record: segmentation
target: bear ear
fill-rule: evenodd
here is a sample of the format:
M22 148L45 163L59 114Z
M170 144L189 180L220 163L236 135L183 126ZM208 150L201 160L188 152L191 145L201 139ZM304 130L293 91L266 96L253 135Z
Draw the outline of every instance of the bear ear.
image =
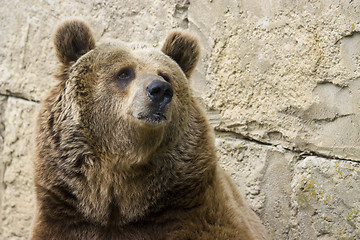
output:
M188 79L195 68L199 58L200 52L200 47L197 39L190 35L179 31L175 31L170 34L167 38L161 50L162 52L172 58L181 68L185 74Z
M95 42L90 29L85 23L79 20L68 20L59 25L57 29L55 34L54 41L57 56L60 62L66 66L70 65L70 62L76 61L80 57L95 47Z

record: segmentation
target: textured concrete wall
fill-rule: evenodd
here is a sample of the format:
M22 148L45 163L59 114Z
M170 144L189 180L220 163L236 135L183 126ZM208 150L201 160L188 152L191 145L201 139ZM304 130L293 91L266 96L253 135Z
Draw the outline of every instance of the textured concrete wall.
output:
M273 239L360 239L360 28L360 0L324 0L302 1L264 0L255 1L247 0L180 0L162 1L158 0L90 1L29 1L3 1L0 7L0 214L0 239L27 239L34 205L32 181L33 131L39 102L43 95L55 82L52 76L57 67L51 36L56 25L66 17L81 17L91 25L97 40L105 38L116 38L126 41L146 41L158 47L172 28L188 29L198 35L202 45L202 57L192 82L215 130L221 164L234 179L254 210L259 214Z

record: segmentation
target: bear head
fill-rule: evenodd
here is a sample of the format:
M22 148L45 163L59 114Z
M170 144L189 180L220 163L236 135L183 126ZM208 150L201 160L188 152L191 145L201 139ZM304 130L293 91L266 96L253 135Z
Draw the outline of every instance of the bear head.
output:
M195 67L199 57L199 46L197 40L192 36L184 32L176 31L170 34L165 41L161 50L134 43L127 43L112 41L97 45L89 28L86 24L78 20L69 20L57 28L54 40L57 56L62 65L58 77L61 81L63 89L61 94L64 114L71 118L70 125L76 125L83 135L87 142L101 159L108 158L118 160L127 159L126 164L140 163L149 158L151 154L162 149L168 149L170 144L176 144L187 124L191 107L192 95L189 85L189 79Z

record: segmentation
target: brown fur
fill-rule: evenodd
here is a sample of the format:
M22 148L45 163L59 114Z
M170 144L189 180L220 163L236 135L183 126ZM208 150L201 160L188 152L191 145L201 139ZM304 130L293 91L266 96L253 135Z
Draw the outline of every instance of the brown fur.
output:
M196 39L181 32L175 32L167 38L161 52L153 49L143 49L131 44L118 44L110 43L96 46L89 28L81 21L67 21L59 27L55 37L57 55L62 65L58 75L59 83L45 100L39 118L37 145L38 156L34 164L37 207L31 239L239 239L266 239L266 233L258 218L244 202L231 181L218 166L212 130L192 94L188 81L199 57L199 47ZM169 82L173 91L172 101L161 109L163 115L160 120L155 117L150 100L145 90L154 81Z

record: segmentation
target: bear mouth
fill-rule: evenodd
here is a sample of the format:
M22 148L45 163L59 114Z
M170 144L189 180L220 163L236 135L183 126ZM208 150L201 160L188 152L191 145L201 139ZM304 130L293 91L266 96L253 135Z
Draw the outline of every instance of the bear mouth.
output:
M158 124L166 121L167 119L167 118L163 113L157 112L156 113L146 114L142 113L138 114L137 118L140 120L144 121L151 124Z

